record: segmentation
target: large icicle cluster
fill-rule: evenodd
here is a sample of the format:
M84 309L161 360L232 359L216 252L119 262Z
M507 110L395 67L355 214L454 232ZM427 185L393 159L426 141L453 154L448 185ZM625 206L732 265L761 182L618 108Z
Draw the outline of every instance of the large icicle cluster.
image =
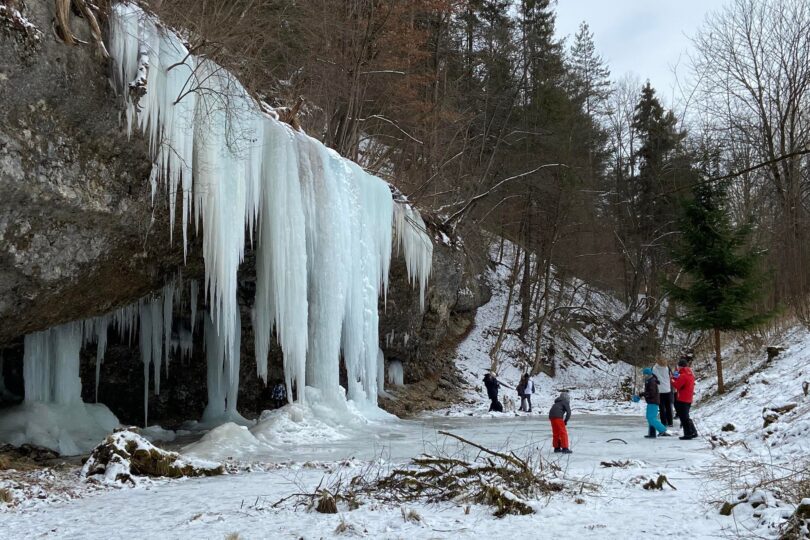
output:
M23 370L25 399L21 405L5 410L0 419L0 440L16 445L28 443L46 447L67 455L77 454L93 446L110 431L119 425L117 419L104 405L83 403L81 395L82 386L79 374L81 347L88 341L99 341L99 349L103 350L106 333L106 327L100 318L70 323L25 336Z
M422 302L432 260L432 244L419 214L411 206L394 204L388 185L301 132L295 131L263 111L231 73L207 59L190 54L180 38L134 4L120 3L112 8L110 50L115 63L115 80L123 96L129 130L137 125L149 140L154 158L153 195L162 181L168 191L173 229L178 189L182 191L181 223L185 251L190 221L202 226L206 284L211 319L206 324L206 336L217 334L216 365L222 360L224 373L238 374L239 316L236 295L238 267L243 258L246 235L256 231L257 289L253 318L258 374L266 380L268 352L274 329L284 354L284 369L289 393L304 401L303 386L313 386L324 399L342 397L338 382L340 357L344 358L349 380L348 395L356 401L374 404L381 384L377 299L387 288L394 222L397 246L403 249L410 279L419 283ZM135 101L128 91L130 82L142 86L144 75L146 94ZM154 324L159 311L156 305L141 322ZM221 387L213 397L218 400L230 390ZM160 360L151 354L157 375Z

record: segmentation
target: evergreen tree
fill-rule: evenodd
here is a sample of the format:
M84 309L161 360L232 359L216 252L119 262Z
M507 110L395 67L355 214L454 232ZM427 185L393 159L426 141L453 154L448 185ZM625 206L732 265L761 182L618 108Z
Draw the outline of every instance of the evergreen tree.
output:
M693 190L694 198L685 204L680 224L682 238L672 254L690 281L683 287L671 282L665 284L672 300L681 305L683 313L675 318L677 324L687 330L713 330L719 394L725 392L720 341L720 332L748 330L762 324L772 316L772 312L759 312L755 304L764 289L762 275L758 269L762 253L749 247L750 225L736 227L732 224L726 208L726 188L722 184L701 183Z
M586 115L590 116L602 113L611 91L610 71L602 57L597 53L592 34L587 23L582 22L576 35L570 51L570 67L572 78L572 89L573 99L581 104Z

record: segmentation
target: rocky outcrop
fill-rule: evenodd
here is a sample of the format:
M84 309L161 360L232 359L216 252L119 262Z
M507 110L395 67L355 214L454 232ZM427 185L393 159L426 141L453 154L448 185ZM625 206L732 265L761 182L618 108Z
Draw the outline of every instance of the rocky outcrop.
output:
M138 138L129 139L121 128L120 113L108 80L109 66L88 46L65 46L51 33L52 2L28 2L23 14L42 34L34 41L8 19L0 19L0 161L0 347L22 335L65 322L103 313L132 301L161 285L183 263L181 242L170 243L164 203L152 207L149 182L150 163L144 142ZM200 273L201 265L196 258L183 268L186 274ZM87 28L77 21L74 28L81 39L89 38Z

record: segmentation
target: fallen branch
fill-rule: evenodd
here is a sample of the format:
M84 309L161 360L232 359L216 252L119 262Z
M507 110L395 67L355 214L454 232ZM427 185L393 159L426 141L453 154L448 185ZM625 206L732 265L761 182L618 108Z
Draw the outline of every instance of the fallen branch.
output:
M655 480L650 479L647 483L645 483L642 487L647 490L662 490L665 484L672 488L674 490L678 490L670 483L665 475L659 475L657 479Z

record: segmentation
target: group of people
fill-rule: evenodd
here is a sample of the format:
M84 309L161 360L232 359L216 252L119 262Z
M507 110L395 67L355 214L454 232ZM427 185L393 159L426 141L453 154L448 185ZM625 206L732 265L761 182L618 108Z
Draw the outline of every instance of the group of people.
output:
M567 423L571 416L570 396L567 391L563 390L550 409L548 415L552 430L552 443L555 453L561 453L570 454L569 441L567 430ZM503 406L498 397L500 387L512 388L497 380L493 373L485 373L483 380L489 398L491 402L489 411L503 412ZM520 411L532 412L531 396L535 391L535 386L529 374L523 374L516 388L517 393L521 400Z
M677 370L672 371L660 357L653 367L645 367L642 371L645 378L643 393L633 396L633 401L638 402L643 398L646 402L646 417L648 428L647 438L667 437L672 435L668 429L674 427L674 420L679 419L683 430L682 440L690 440L699 436L690 415L695 386L695 378L687 359L679 360ZM570 396L567 391L563 390L550 409L548 415L552 430L552 444L555 452L570 454L567 424L571 416ZM503 406L499 399L499 387L512 388L497 379L493 373L485 373L483 380L488 396L491 402L489 411L503 412ZM520 411L532 412L531 398L535 391L535 386L529 374L523 374L515 390L521 400ZM673 417L673 405L675 412Z
M646 416L648 427L648 433L645 438L655 438L661 436L672 436L668 429L674 426L673 407L683 429L681 440L690 440L696 438L698 434L690 415L692 402L694 397L695 378L687 359L679 360L677 370L673 371L667 366L664 360L659 358L654 366L643 368L642 373L645 378L644 385L644 391L638 396L633 397L633 401L639 401L643 397L647 403Z

